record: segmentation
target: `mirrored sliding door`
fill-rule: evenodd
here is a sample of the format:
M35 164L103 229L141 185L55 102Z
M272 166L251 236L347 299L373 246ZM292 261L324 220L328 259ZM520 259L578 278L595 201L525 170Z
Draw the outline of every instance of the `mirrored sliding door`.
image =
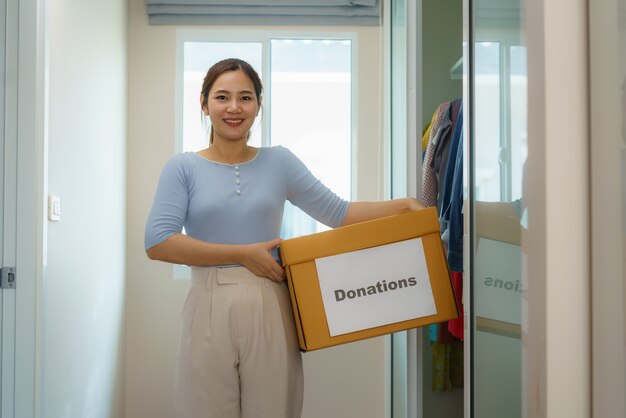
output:
M471 47L470 108L470 140L468 144L470 203L473 215L469 229L471 235L470 266L471 318L469 322L471 335L471 390L470 415L482 418L521 417L521 308L525 286L522 279L521 231L525 221L525 208L523 195L524 165L527 153L527 105L526 48L523 42L521 0L513 0L496 2L489 0L474 0L469 2L471 13Z

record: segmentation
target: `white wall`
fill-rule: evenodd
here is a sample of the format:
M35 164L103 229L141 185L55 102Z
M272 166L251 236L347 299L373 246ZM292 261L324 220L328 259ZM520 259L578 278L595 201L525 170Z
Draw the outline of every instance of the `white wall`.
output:
M42 387L41 416L53 418L123 417L124 391L124 306L126 251L126 189L127 85L127 2L123 0L57 0L48 2L49 58L49 112L47 189L49 193L61 197L62 221L47 223L47 261L44 267L42 296Z
M126 418L169 418L173 416L173 401L172 390L180 311L188 286L187 281L173 281L171 265L148 260L143 249L143 236L146 217L150 208L160 171L165 161L174 153L175 55L176 28L172 26L148 26L144 0L130 0L129 51L129 133L128 210L127 363ZM307 418L332 417L379 418L385 416L385 346L383 337L348 345L305 354L305 402L303 416ZM379 28L345 28L358 33L358 49L359 116L357 154L357 199L376 200L382 195L381 141L382 123L382 69L381 36ZM335 33L342 28L327 28ZM244 30L268 28L244 27ZM308 27L313 31L324 28Z

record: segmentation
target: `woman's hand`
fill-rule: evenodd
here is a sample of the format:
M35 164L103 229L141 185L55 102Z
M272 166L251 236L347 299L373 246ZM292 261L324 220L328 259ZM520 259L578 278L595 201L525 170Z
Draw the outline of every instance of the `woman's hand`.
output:
M424 209L425 207L421 202L413 198L400 198L398 199L376 202L351 202L348 209L343 225L347 225L388 216Z
M246 245L242 257L241 264L257 276L261 277L265 277L278 282L283 281L285 276L284 270L276 261L270 252L279 245L283 241L280 239L273 239L275 240Z

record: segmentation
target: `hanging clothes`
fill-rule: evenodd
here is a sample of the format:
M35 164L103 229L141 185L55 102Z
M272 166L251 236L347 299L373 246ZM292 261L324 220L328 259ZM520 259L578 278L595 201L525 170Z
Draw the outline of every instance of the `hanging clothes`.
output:
M461 99L455 99L450 104L449 110L447 116L449 117L442 122L440 137L435 147L432 165L434 170L437 175L438 187L437 209L440 214L441 212L444 197L448 197L449 193L445 188L446 174L454 135L454 131L457 126L459 112L461 103Z
M439 105L435 113L435 118L431 124L431 128L426 149L423 156L422 171L422 202L426 207L436 206L438 191L437 175L432 164L435 149L442 132L441 125L444 119L448 117L448 111L450 106L450 102L446 102Z
M433 124L437 115L437 111L435 111L430 121L423 130L422 134L421 149L422 155L422 159L424 158L424 154L428 143L431 131L433 127Z
M463 267L463 167L463 108L461 103L452 141L451 154L447 167L445 184L449 187L449 200L446 206L442 208L442 212L440 220L442 227L445 223L445 229L441 238L447 242L447 258L451 274L452 283L457 299L457 305L462 313L463 311L462 299L463 285L462 275ZM448 321L448 329L456 338L463 340L464 336L463 319L462 315L455 319ZM452 151L455 156L452 160Z
M462 133L463 111L462 106L460 106L456 124L454 130L450 147L450 154L446 168L444 178L444 184L441 195L440 223L442 235L442 240L447 243L448 249L448 263L451 271L461 272L463 269L463 248L462 235L463 231L462 218L462 206L463 202L462 189L463 163L463 152ZM451 226L455 230L451 235Z
M449 333L462 342L464 339L464 322L462 297L463 291L463 274L460 272L451 272L451 280L457 304L458 309L461 314L456 318L448 321L447 325Z
M426 206L436 206L440 219L441 230L450 267L451 281L459 310L463 312L462 302L463 280L462 268L463 264L462 255L463 244L462 240L463 226L462 206L463 202L462 190L463 178L463 108L461 99L457 99L439 105L430 123L430 131L428 143L424 146L424 134L422 138L422 203ZM429 331L432 353L432 390L436 392L447 391L463 387L463 316L459 315L457 319L430 326Z
M463 342L457 340L449 343L439 343L432 346L433 365L432 370L432 391L437 392L449 391L463 388Z

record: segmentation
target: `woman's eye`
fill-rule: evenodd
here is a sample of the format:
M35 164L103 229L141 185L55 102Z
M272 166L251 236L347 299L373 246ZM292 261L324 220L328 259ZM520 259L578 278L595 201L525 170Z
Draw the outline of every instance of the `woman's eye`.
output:
M227 100L227 97L223 95L219 95L215 97L217 100Z
M242 100L244 101L248 101L253 100L251 96L242 96Z

